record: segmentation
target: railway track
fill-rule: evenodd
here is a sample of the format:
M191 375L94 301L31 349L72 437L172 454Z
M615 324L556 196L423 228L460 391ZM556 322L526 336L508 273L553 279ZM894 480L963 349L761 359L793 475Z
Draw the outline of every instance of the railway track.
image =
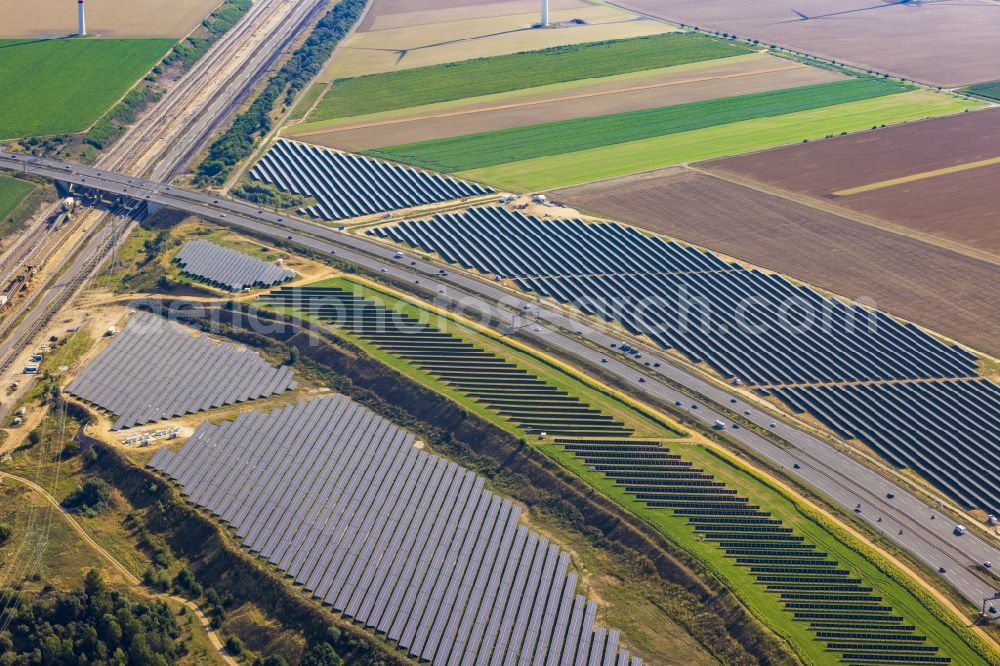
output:
M137 176L149 172L171 178L196 154L215 130L227 120L254 86L325 5L324 0L257 0L239 22L228 31L174 84L163 98L96 162L95 167ZM91 218L93 232L67 253L64 265L52 268L57 280L40 288L6 321L17 324L0 343L0 372L6 371L51 318L96 271L106 253L133 230L138 218L128 217L124 226L109 225L109 212L95 210L81 215L81 224ZM0 418L7 411L5 405L0 408Z

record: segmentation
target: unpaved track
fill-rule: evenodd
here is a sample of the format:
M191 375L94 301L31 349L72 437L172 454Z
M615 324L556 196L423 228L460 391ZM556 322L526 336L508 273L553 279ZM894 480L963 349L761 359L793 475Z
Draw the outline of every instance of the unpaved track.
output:
M171 600L184 606L194 612L203 626L210 641L219 654L220 659L230 666L239 666L238 662L224 652L224 645L219 636L211 626L210 621L197 604L181 597L162 593L147 587L120 562L92 538L83 527L64 510L55 498L39 485L23 477L0 471L0 478L9 479L25 486L40 496L57 511L67 525L90 547L130 584L141 589L144 593Z

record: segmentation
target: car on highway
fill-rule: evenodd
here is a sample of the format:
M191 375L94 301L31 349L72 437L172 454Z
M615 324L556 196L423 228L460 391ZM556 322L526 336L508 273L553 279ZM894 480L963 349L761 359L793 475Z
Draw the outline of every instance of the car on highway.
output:
M966 534L967 530L967 528L963 525L959 524L958 526L957 524L954 530L954 533L959 536Z
M987 561L983 562L983 567L987 569L991 569L992 568L992 564L991 561Z
M679 400L676 400L674 403L675 406L683 406L683 402Z
M776 428L777 426L776 422L773 422L773 421L769 423L769 427L772 428Z

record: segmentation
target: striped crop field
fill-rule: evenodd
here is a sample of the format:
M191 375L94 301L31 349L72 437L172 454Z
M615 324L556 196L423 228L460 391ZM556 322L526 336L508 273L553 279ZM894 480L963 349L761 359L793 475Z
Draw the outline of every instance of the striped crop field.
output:
M310 121L359 115L540 86L574 80L594 78L742 55L753 52L746 47L691 33L669 33L664 35L549 48L539 51L526 52L345 79L336 81L308 117Z
M905 85L868 79L854 79L747 95L743 95L637 111L569 120L388 147L370 152L378 156L447 172L463 171L547 156L562 154L755 119L777 116L896 94L911 89Z
M570 152L516 161L459 172L460 177L516 191L537 191L562 187L649 170L671 165L739 154L851 132L866 131L877 125L909 122L929 117L957 113L980 106L977 102L944 93L917 90L909 92L779 115L748 120Z

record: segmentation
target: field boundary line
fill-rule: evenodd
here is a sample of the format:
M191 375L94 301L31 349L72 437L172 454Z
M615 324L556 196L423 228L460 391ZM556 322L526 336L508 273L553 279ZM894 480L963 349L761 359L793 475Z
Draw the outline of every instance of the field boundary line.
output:
M845 197L892 187L897 185L909 183L932 178L939 176L966 171L993 165L1000 164L1000 156L991 158L917 173L905 176L832 192L832 196Z
M705 77L699 77L667 82L627 87L614 90L585 93L547 99L505 104L473 109L437 113L401 118L396 118L359 124L338 126L333 128L312 130L292 134L296 138L390 125L401 124L426 120L459 116L519 108L591 98L645 90L662 88L693 83L748 77L807 68L808 67L797 63L793 66L785 66L750 72L741 72Z

